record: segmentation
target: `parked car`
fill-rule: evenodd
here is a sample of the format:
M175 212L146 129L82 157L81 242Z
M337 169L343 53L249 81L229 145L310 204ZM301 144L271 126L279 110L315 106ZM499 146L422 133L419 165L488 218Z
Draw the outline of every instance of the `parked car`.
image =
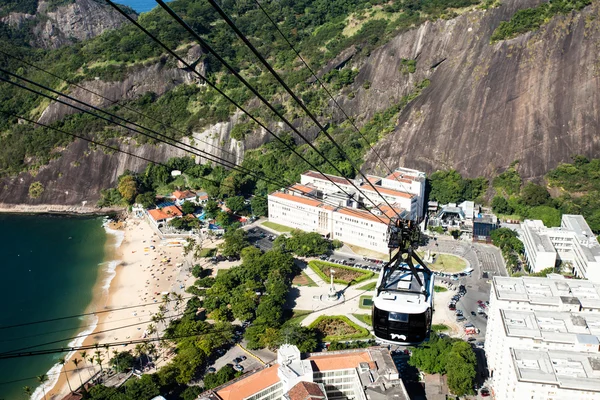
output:
M207 369L207 373L216 373L216 369L214 367L210 367Z
M477 342L476 344L475 342L475 347L482 349L484 348L484 342Z
M474 337L470 337L466 340L469 342L475 342L477 339Z
M248 358L247 357L243 355L239 357L242 361L244 361Z
M476 316L476 313L473 311L472 311L469 313L473 316Z
M456 317L456 321L459 322L464 321L466 318L463 316L461 315Z
M235 357L237 358L233 359L233 363L236 364L238 364L243 360L239 357Z
M239 365L240 364L235 364L233 367L234 370L239 372L243 372L244 370L243 366Z
M488 397L490 396L490 392L489 389L484 387L485 388L481 388L480 393L482 397Z

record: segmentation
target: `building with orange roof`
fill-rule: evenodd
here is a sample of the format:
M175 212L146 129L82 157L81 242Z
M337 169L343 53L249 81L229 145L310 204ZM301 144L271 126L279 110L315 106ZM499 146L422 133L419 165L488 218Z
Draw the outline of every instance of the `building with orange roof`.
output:
M277 363L247 374L233 381L200 395L198 400L273 400L277 399L294 400L309 400L332 399L382 400L392 398L399 400L409 400L408 396L393 360L388 349L377 347L333 352L313 353L303 358L296 346L284 344L277 351Z
M416 170L402 167L396 169L394 172L381 180L381 186L387 188L415 194L418 198L417 208L419 217L423 216L425 211L424 207L424 203L426 183L426 173Z
M174 199L176 205L180 205L184 203L182 202L189 201L195 203L196 203L197 197L196 193L193 192L189 190L179 191L181 190L177 190L173 192L171 197Z
M174 218L179 217L183 215L182 211L175 205L149 210L147 211L150 221L159 227L165 223L166 223Z
M379 209L372 209L373 213L353 207L348 207L347 203L355 205L354 201L336 193L326 196L321 199L310 197L297 190L293 191L289 189L272 193L268 197L269 221L286 226L309 232L316 232L331 239L337 239L345 243L362 247L382 253L387 253L387 234L390 218L399 215L406 219L409 214L400 204L380 205Z

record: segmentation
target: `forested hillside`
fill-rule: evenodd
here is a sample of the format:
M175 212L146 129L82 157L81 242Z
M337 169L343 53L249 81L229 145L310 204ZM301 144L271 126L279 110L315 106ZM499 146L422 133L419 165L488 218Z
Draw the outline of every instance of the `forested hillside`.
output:
M517 98L498 88L507 87L501 76L509 72L532 81L554 78L567 80L580 69L539 77L531 69L518 72L528 52L528 62L573 35L583 40L566 48L570 54L591 58L590 47L600 39L596 22L588 16L597 5L582 9L587 1L569 4L530 29L540 31L513 38L526 46L491 40L502 21L509 25L519 9L540 5L539 0L497 2L476 0L320 1L264 2L265 9L361 129L360 135L349 123L254 2L223 1L223 8L320 120L354 162L369 171L386 172L378 155L382 155L388 166L402 165L432 170L454 167L471 176L496 174L518 158L525 178L542 174L574 154L592 155L595 147L579 145L594 122L585 118L597 103L575 104L587 125L576 127L573 145L553 151L563 136L556 132L547 152L532 159L525 157L521 142L509 138L522 132L521 122L531 124L514 105ZM308 165L295 158L270 155L277 146L260 147L272 138L194 75L185 70L140 30L128 23L90 40L79 40L56 49L37 49L3 20L0 31L8 40L0 40L0 68L104 108L130 121L238 163L244 159L244 164L294 180ZM125 155L99 149L48 128L40 128L0 112L0 175L4 180L0 203L77 204L85 200L95 203L101 189L113 186L117 177L127 169L140 172L146 163ZM357 172L317 129L215 12L207 1L177 0L169 4L280 111L345 175L354 176ZM157 161L183 155L183 151L155 144L155 140L4 83L0 83L2 111L39 121L68 132L75 132ZM161 8L141 15L137 21L189 62L197 62L199 72L277 133L289 132L289 139L308 160L330 172L337 172L284 125L211 55L202 50ZM31 12L16 2L2 8L1 14ZM29 196L29 186L38 181L47 189L34 199ZM555 90L551 84L535 91L544 100L543 93ZM539 65L554 71L549 55ZM566 20L574 22L564 32L557 28ZM593 76L586 72L583 84L594 84ZM19 83L19 79L0 73L0 77ZM39 65L56 77L34 68ZM500 127L500 132L489 131L489 126ZM375 144L378 156L368 150ZM560 101L561 110L569 105ZM500 117L505 124L494 123Z

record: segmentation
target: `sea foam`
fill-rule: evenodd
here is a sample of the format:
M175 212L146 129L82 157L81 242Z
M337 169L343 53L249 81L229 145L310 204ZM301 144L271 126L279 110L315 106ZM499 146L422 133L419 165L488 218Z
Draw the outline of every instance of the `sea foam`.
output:
M53 389L59 379L63 366L57 363L46 373L48 376L48 381L43 385L37 387L31 397L32 400L40 400L44 398L44 390L46 394ZM108 291L111 283L116 274L116 268L119 263L118 259L106 262L102 262L99 266L107 266L103 272L106 276L102 285L103 291ZM86 329L77 334L77 338L68 343L68 347L77 347L82 345L87 336L95 330L98 320L97 316L91 316L93 322L87 325ZM107 234L115 237L114 247L119 249L124 239L124 231L113 229L109 226L110 220L106 217L102 224ZM76 352L72 350L65 358L69 360Z

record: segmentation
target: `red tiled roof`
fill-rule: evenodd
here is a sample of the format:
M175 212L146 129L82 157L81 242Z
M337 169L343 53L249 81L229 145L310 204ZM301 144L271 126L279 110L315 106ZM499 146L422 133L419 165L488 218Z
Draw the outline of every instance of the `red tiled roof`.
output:
M319 355L308 357L317 371L326 371L357 368L361 362L371 362L372 360L369 351L362 351L364 352L350 353L341 353L322 356Z
M315 188L304 185L299 184L295 184L289 189L297 192L301 192L307 194L308 194L316 190Z
M179 200L184 199L191 198L196 196L195 193L188 190L182 191L177 190L172 193L175 198Z
M156 221L158 221L174 217L183 215L182 211L176 206L172 205L172 206L165 207L161 209L154 209L148 211L151 217Z
M387 188L379 187L381 186L376 186L377 191L383 194L391 195L391 196L407 198L411 198L415 197L415 195L410 193L405 192ZM360 189L368 191L375 193L374 189L367 185L362 185Z
M381 205L378 207L386 216L391 217L389 218L395 217L398 215L402 215L403 212L405 212L405 209L401 207L397 204L392 204L392 207L391 207L387 205Z
M417 180L417 177L411 175L407 175L404 173L400 171L396 171L386 177L386 179L394 180L406 183L411 183L416 180Z
M307 198L303 196L297 195L297 196L281 192L276 192L271 194L271 196L299 203L316 207L320 205L321 203L320 201L312 199Z
M288 396L290 400L301 400L324 399L325 395L318 384L311 382L299 382L288 392Z
M201 200L208 200L209 196L207 194L205 195L200 195L199 198Z
M250 375L222 388L217 391L217 395L224 400L241 400L250 396L279 382L279 378L277 374L278 364L277 364Z

